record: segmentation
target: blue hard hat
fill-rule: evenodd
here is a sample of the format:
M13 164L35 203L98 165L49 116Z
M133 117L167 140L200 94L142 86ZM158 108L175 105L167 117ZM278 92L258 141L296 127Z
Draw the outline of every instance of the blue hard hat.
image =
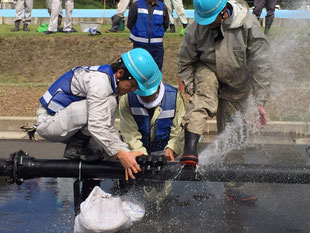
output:
M201 25L208 25L213 23L221 11L223 10L227 3L227 0L194 0L193 2L195 11L194 12L194 18L197 23Z
M126 67L130 73L137 82L138 83L138 87L135 92L137 94L141 96L147 96L151 95L156 92L162 78L162 74L153 58L147 50L140 48L135 48L126 53L123 53L122 56L123 61Z

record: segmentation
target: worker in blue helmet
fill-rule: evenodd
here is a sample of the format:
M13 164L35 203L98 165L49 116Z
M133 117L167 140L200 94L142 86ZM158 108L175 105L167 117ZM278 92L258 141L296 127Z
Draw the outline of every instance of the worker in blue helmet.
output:
M146 91L137 91L134 93L130 93L121 97L119 106L120 122L120 132L123 139L129 146L132 151L143 151L144 155L165 154L168 161L174 161L174 158L182 154L184 143L184 135L183 128L181 125L185 110L184 103L182 97L176 88L160 81L157 83L153 83L154 88Z
M151 55L145 49L133 49L126 53L116 62L110 65L93 66L85 67L76 67L66 73L56 80L39 100L41 105L37 111L37 131L40 136L48 140L58 142L62 142L66 144L64 156L69 159L75 159L89 161L105 159L119 159L125 170L126 179L130 178L135 179L134 175L141 170L136 161L137 156L143 155L142 151L131 152L127 144L122 141L113 126L118 103L117 99L119 95L123 95L135 91L143 91L147 92L152 87L151 83L161 79L161 73ZM94 148L99 148L99 150L94 150Z
M207 124L207 120L216 116L218 132L222 133L228 124L233 122L234 117L238 112L243 123L238 133L241 141L246 137L245 113L248 105L249 96L253 96L255 113L257 114L257 128L263 128L267 123L266 112L264 107L269 95L270 82L272 74L272 68L268 55L269 45L257 19L254 15L249 13L248 4L242 0L194 0L194 20L188 26L178 53L179 65L178 73L190 98L189 104L183 122L185 129L185 143L183 155L180 161L182 164L195 166L198 162L197 143L204 132ZM242 200L242 195L234 195L233 199ZM236 190L237 186L233 184L231 190ZM244 162L243 158L237 162Z
M121 97L119 106L120 126L120 131L122 138L129 146L132 151L143 151L144 155L165 155L167 161L174 161L177 156L182 154L184 143L184 132L181 124L185 111L183 99L177 88L165 83L160 80L152 83L153 87L146 91L137 91L134 93L130 93ZM156 196L156 202L165 200L171 189L171 181L158 181L150 186L146 185L143 187L145 200L152 201Z

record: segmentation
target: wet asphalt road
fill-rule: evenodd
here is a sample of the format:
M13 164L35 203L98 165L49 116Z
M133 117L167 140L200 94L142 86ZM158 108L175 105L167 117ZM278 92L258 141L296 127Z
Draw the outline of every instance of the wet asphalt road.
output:
M244 191L257 196L258 200L255 204L249 205L233 203L225 200L223 184L218 182L173 182L173 190L165 201L158 205L146 204L147 213L143 220L123 232L212 232L221 233L225 232L232 233L254 232L265 233L310 233L310 186L297 184L292 185L280 184L245 184ZM262 145L249 148L241 152L247 155L247 163L294 164L308 164L308 155L305 150L307 146L277 145ZM8 157L10 153L21 149L38 158L61 158L64 148L64 144L43 142L17 141L6 141L0 141L0 158ZM30 228L25 216L20 218L17 209L4 208L0 198L0 232L40 232ZM70 221L54 229L46 227L44 220L40 221L45 232L70 232L73 228L73 209L68 209ZM3 228L3 224L9 220L14 223L18 223L15 227ZM0 194L5 196L8 189L15 191L14 186L5 186ZM36 195L32 195L31 202L36 203ZM31 187L33 181L25 182L22 186L26 184ZM108 188L107 184L101 184L102 189ZM27 202L27 198L22 198L21 203ZM5 202L11 202L11 198L7 198ZM30 231L22 231L28 229Z

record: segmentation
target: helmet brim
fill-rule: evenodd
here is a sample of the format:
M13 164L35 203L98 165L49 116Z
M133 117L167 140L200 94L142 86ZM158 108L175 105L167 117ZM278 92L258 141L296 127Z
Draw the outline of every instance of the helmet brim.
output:
M198 24L203 25L207 25L211 24L215 21L218 16L218 14L217 14L213 16L208 18L202 17L195 11L194 14L194 19Z
M144 91L141 91L143 90L137 88L135 92L134 93L140 96L150 96L154 94L157 90L159 88L154 88L156 87L149 89L148 89Z
M225 7L227 3L227 0L222 0L218 2L219 5L215 7L213 12L211 12L207 13L203 11L199 14L199 10L196 9L200 9L200 4L196 5L194 4L195 11L194 12L194 19L198 24L203 25L208 25L213 23L216 19L220 13ZM202 0L204 1L206 0Z
M135 92L134 93L140 96L149 96L155 93L157 90L160 84L162 79L162 75L160 71L159 76L156 80L156 82L152 88L148 89L147 88L144 90L139 89L141 88L137 88Z

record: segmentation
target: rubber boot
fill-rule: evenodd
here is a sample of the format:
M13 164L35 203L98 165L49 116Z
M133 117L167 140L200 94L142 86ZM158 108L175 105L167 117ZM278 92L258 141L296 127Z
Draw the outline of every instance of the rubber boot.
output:
M198 162L198 159L197 146L200 136L201 135L190 132L186 129L185 130L185 142L183 154L182 158L180 159L180 163L184 165L189 165L196 166Z
M87 145L92 137L84 135L81 131L79 131L69 139L67 143L65 149L64 154L63 156L68 159L77 160L85 160L85 159L89 154L89 152L87 148Z
M61 27L62 21L62 17L60 14L58 17L57 27L57 31L59 32L63 32L63 28Z
M264 33L266 36L270 36L270 31L269 33L270 29L271 25L272 25L273 19L266 18L265 28Z
M10 31L15 32L21 30L19 29L21 20L17 20L16 22L15 20L15 27Z
M111 17L112 21L112 25L111 29L105 31L106 33L113 32L117 32L117 30L120 25L122 21L123 17L117 16L119 15L115 15Z
M28 25L29 24L25 23L23 25L23 31L30 31L30 28L29 30Z
M175 33L176 32L175 27L175 25L174 24L170 24L170 30L168 30L168 33Z

